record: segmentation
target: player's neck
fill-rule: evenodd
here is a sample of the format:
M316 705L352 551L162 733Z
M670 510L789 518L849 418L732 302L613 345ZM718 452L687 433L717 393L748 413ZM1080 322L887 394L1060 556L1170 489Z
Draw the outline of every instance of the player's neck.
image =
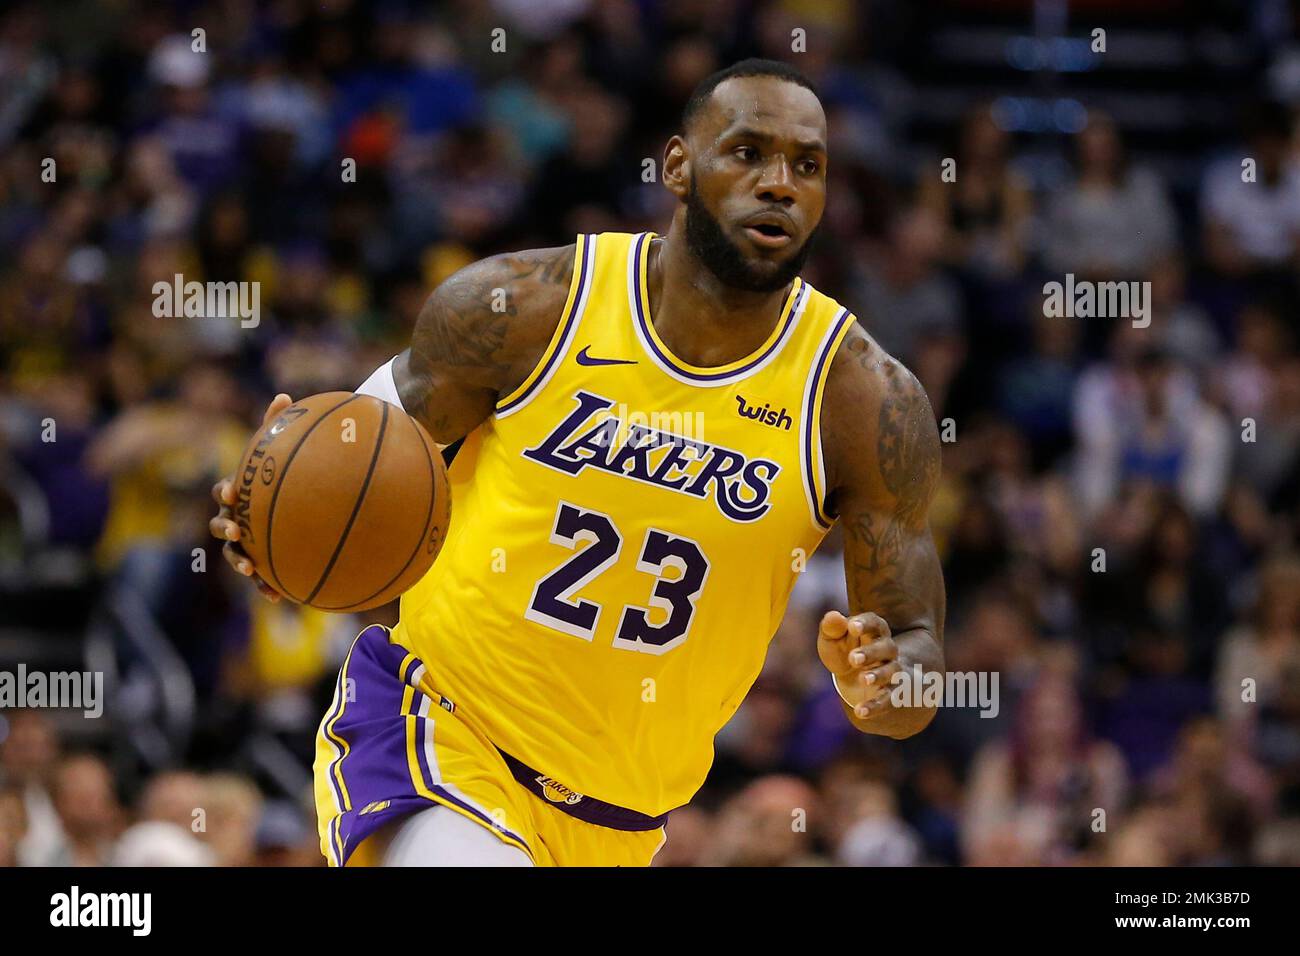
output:
M654 241L649 252L647 281L651 321L660 339L681 360L700 367L715 367L743 358L761 347L777 325L790 285L773 292L747 292L724 285L689 253L683 237L670 235Z

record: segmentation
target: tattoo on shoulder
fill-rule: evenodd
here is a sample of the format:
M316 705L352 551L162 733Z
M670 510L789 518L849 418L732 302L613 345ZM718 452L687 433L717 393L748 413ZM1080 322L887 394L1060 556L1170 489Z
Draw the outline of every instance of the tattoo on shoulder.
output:
M531 338L518 320L529 313L544 317L544 311L554 312L558 322L556 299L565 296L571 277L574 246L524 251L491 257L464 268L443 282L425 302L412 337L410 367L412 380L428 382L435 370L449 371L484 388L496 388L507 373L518 364L517 346Z
M868 373L872 391L879 395L879 410L876 421L875 456L881 484L895 500L899 518L911 524L924 516L918 512L927 505L939 477L940 451L932 408L922 386L912 373L877 345L860 326L855 326L845 343L847 363Z
M520 278L535 277L537 281L551 285L557 285L567 289L571 281L574 258L576 250L574 245L537 250L529 250L516 254L512 258Z
M494 312L490 307L491 290L476 274L463 272L445 281L427 302L418 320L412 341L412 357L431 366L494 368L501 366L496 356L506 337L508 317L504 312Z

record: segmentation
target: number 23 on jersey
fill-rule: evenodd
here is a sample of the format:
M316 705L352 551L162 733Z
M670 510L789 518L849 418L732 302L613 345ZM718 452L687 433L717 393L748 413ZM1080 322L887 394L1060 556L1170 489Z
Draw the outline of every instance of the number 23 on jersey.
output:
M709 562L695 540L652 527L647 529L635 560L636 570L646 575L648 606L629 603L623 606L613 642L615 647L652 654L663 654L685 641L709 572ZM624 537L613 519L605 514L561 500L558 507L549 541L576 552L535 585L524 616L530 621L591 642L605 608L600 604L574 595L623 558ZM650 624L652 608L660 610L663 623Z

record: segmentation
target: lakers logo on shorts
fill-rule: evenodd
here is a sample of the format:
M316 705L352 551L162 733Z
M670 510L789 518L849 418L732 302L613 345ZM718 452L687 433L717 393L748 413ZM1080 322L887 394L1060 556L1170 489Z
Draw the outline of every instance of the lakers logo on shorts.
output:
M579 803L585 796L566 787L549 776L539 775L534 779L542 787L544 798L555 803L565 803L571 805Z
M359 811L359 815L365 815L382 811L388 808L391 804L391 800L381 800L379 801L372 801Z

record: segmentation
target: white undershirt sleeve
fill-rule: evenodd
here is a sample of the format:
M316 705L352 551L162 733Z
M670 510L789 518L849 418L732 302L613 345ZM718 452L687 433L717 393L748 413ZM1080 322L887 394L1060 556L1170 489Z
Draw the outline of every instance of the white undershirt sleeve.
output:
M396 385L393 369L396 356L375 370L355 392L359 394L371 395L405 410Z

